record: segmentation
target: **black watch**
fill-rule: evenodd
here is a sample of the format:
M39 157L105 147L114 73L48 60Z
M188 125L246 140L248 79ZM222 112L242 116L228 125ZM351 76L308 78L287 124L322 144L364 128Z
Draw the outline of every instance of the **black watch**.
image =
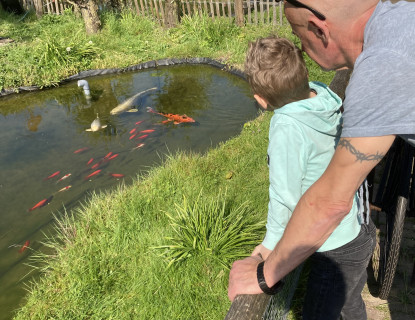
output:
M282 288L283 286L283 282L281 281L278 282L271 287L269 287L266 283L263 270L265 261L263 261L258 264L257 269L257 278L259 286L264 293L270 295L274 295L279 292Z

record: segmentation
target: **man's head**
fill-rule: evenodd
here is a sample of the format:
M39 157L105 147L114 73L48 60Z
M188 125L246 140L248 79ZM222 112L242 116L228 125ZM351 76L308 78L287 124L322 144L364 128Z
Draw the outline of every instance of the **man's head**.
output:
M343 68L353 68L355 61L363 48L363 35L365 26L376 5L379 0L321 0L317 1L309 0L285 0L284 8L286 17L290 23L294 33L300 38L302 45L302 49L325 70L335 70Z
M281 107L288 103L308 98L310 91L308 83L308 74L301 50L295 46L292 42L284 38L269 37L267 38L262 38L250 43L246 58L245 67L245 72L255 97L259 104L264 108L268 107L272 109Z

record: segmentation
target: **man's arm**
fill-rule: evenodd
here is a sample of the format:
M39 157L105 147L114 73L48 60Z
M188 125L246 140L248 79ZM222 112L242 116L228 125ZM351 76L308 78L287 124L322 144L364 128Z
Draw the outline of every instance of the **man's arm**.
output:
M351 209L355 193L368 174L373 168L379 162L389 149L396 137L392 136L356 138L341 138L331 162L322 177L313 184L301 198L295 209L282 238L267 259L264 268L264 273L266 282L269 288L280 280L313 253L322 245ZM239 294L257 294L262 292L258 285L256 271L260 258L249 257L243 260L236 261L233 265L230 274L228 294L231 301Z

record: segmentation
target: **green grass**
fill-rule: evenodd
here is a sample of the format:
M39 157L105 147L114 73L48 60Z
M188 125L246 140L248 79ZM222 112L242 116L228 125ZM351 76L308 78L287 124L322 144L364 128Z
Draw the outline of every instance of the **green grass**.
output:
M246 124L240 136L226 142L204 154L181 153L166 156L163 165L153 168L144 176L138 177L131 186L121 186L117 189L103 193L91 195L90 200L72 211L57 214L56 235L45 235L45 244L48 249L34 255L32 264L44 273L31 284L27 300L14 319L219 319L224 317L230 305L227 295L228 273L232 260L248 255L264 234L268 197L268 171L266 155L270 114L262 114L255 120ZM206 17L185 18L177 28L165 30L149 19L138 17L128 12L102 14L103 30L98 35L86 36L82 22L69 11L60 16L45 16L38 20L33 15L22 21L0 11L0 35L16 40L12 45L0 47L0 63L6 67L0 71L0 88L14 88L25 85L50 86L77 72L88 69L122 67L156 59L174 57L210 57L241 69L249 41L274 33L293 39L289 26L276 29L271 26L249 26L240 28L225 19L212 20ZM329 83L334 73L324 73L308 59L310 79ZM215 220L215 213L221 218Z
M213 20L206 16L184 17L178 27L166 30L150 19L137 16L128 10L118 14L106 12L101 14L103 28L99 34L87 36L82 21L70 11L65 11L63 15L45 15L39 19L32 15L21 22L15 15L8 15L0 10L0 36L16 40L11 44L0 47L0 64L5 67L0 70L0 89L11 89L23 86L36 85L42 87L57 85L60 81L83 70L107 68L119 68L162 58L209 57L242 69L246 51L249 41L276 33L280 36L295 40L287 23L282 28L269 25L238 27L227 18L221 18ZM330 82L333 73L324 72L311 60L307 59L311 80L318 79L323 82Z

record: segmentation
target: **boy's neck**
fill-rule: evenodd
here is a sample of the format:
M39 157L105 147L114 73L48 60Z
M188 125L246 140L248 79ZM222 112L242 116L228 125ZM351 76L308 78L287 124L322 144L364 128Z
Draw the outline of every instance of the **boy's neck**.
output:
M309 98L313 98L313 97L317 96L317 92L313 89L310 89Z

